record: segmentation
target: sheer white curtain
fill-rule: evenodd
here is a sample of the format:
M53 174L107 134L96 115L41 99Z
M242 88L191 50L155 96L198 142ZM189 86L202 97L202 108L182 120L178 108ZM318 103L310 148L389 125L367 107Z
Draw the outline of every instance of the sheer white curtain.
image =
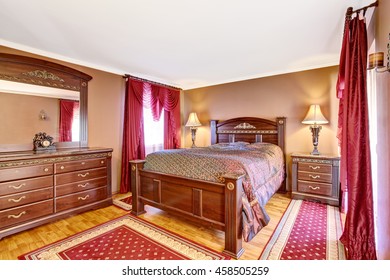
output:
M145 156L153 152L157 151L162 150L164 146L163 141L164 143L164 114L161 114L160 121L154 121L153 118L151 108L147 108L143 107L144 121L145 152Z
M375 235L375 239L378 240L377 232L378 206L378 165L377 142L377 132L378 134L377 125L377 101L376 78L377 73L373 70L367 71L367 90L368 102L369 124L370 150L371 160L372 185L373 189L373 197L374 215Z
M73 117L72 128L72 141L79 141L80 135L79 136L80 126L80 111L79 107L78 107L74 109Z

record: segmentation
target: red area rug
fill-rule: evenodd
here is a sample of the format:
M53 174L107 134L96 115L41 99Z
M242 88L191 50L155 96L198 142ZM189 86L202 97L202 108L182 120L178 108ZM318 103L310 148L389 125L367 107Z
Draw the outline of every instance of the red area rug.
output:
M54 243L17 257L22 260L192 260L213 260L230 259L229 257L200 245L178 235L161 228L146 221L130 215L126 215Z
M113 199L113 204L125 210L130 211L132 208L132 196L131 194L127 194L126 196L119 198L117 198Z
M298 200L292 200L268 243L264 249L259 259L276 260L338 260L345 259L345 254L344 247L339 240L342 233L342 228L341 217L338 208L324 204L313 202Z

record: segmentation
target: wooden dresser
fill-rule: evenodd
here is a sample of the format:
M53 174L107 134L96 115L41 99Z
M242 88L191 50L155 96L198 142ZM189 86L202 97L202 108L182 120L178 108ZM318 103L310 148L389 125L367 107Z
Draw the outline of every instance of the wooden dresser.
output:
M335 206L339 206L339 190L340 186L339 175L339 165L340 159L338 156L322 155L315 155L294 153L291 155L292 161L292 198L297 199L305 199L318 201Z
M112 201L111 186L111 161L112 149L100 148L82 148L78 149L64 149L48 152L38 152L31 151L8 153L0 153L0 239L5 236L74 214L111 205Z

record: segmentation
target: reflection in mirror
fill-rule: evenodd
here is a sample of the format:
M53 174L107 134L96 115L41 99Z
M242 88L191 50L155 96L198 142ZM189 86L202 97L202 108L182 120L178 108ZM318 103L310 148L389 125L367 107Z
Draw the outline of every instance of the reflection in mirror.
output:
M31 142L35 134L39 132L45 132L54 138L54 142L64 142L79 141L80 119L80 108L79 104L80 96L79 92L74 91L33 85L0 80L0 120L5 120L0 122L0 144L23 144Z

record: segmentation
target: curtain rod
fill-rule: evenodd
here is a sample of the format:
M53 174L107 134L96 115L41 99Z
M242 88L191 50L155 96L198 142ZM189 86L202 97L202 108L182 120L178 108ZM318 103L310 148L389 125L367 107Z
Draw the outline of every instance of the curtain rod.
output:
M353 13L358 13L363 10L364 10L364 15L366 11L369 8L373 7L377 7L379 4L379 0L375 1L377 2L372 3L367 6L354 10L352 9L354 8L350 7L348 8L346 13L346 17L351 17Z
M178 90L183 90L180 88L168 85L165 84L152 81L142 78L134 76L127 74L126 74L122 77L125 78L129 78L143 82L147 82L148 83L157 85L162 86L173 89Z

